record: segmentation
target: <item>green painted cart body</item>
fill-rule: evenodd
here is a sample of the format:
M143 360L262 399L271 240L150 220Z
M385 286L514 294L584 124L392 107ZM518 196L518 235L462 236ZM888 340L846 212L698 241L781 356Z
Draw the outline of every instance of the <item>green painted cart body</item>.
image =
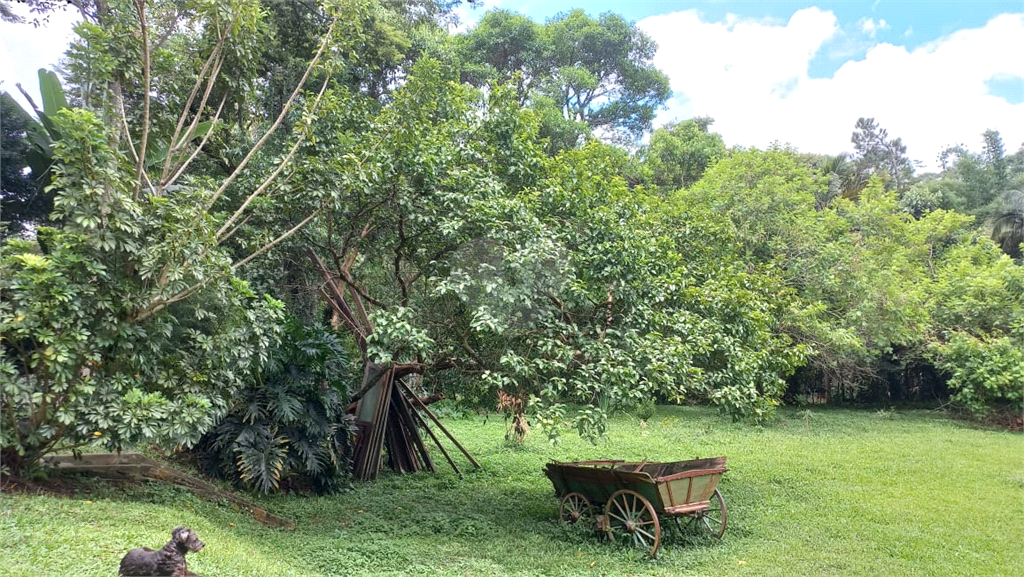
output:
M717 488L726 470L726 456L673 462L630 462L619 460L604 460L548 463L544 472L553 484L556 496L560 499L559 514L562 522L575 523L592 517L596 529L606 532L612 540L623 538L639 546L651 548L651 555L656 554L660 539L660 517L673 518L677 524L680 518L685 518L719 538L724 533L726 518L725 502Z

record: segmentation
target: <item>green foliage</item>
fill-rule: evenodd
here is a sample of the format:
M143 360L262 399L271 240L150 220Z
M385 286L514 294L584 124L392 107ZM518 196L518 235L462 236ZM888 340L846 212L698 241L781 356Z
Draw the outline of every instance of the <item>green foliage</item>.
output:
M982 416L1003 412L1018 413L1022 410L1021 399L1024 361L1020 345L1021 329L1024 324L1024 309L1021 296L1024 292L1024 280L1020 266L983 239L954 246L939 264L931 291L934 304L933 316L938 334L929 344L928 353L938 368L950 376L948 385L953 392L952 400L972 414Z
M937 330L969 333L977 338L989 335L995 337L1012 336L1017 325L1024 320L1024 309L1021 305L1024 292L1024 278L1021 267L999 252L998 248L982 239L968 236L963 242L952 246L937 264L934 280L928 287L928 294L932 303L932 316Z
M655 110L668 98L670 91L667 77L650 64L657 45L634 24L615 14L605 13L595 19L578 9L557 16L541 26L507 10L494 10L487 13L476 27L460 38L460 53L464 62L463 79L479 86L495 80L514 83L521 103L530 103L542 120L541 136L549 139L549 150L553 152L575 146L593 129L618 142L632 142L651 127Z
M370 321L377 327L367 340L367 355L371 362L382 365L392 362L407 362L424 356L435 343L424 330L414 326L411 309L404 307L397 307L392 311L375 311Z
M1021 256L1020 245L1024 238L1024 196L1021 192L1024 188L1024 148L1011 155L1005 154L1001 137L998 131L988 130L982 135L983 147L982 152L973 152L961 145L947 149L940 157L944 170L940 179L932 185L942 192L945 203L944 207L975 216L978 224L986 226L992 239L1002 248L1003 252L1018 260Z
M65 108L52 119L62 136L54 145L54 218L64 224L61 229L39 228L38 244L12 239L5 244L0 278L4 384L3 447L5 462L32 468L37 458L65 442L75 447L99 436L111 449L145 441L184 446L193 444L227 406L229 394L240 385L249 370L260 363L281 314L279 302L256 297L244 283L233 278L222 254L203 247L208 224L193 212L197 204L187 191L168 197L136 198L132 193L132 169L110 145L109 133L92 112ZM179 302L182 291L199 296L195 301Z
M766 419L785 386L782 378L800 364L805 351L771 329L785 305L767 300L786 293L766 277L741 273L739 264L716 261L715 245L728 243L708 220L690 220L701 215L667 206L641 189L632 190L615 174L622 162L603 145L593 144L555 159L536 199L536 210L556 244L540 249L562 274L551 277L552 269L543 269L546 282L531 274L542 298L534 300L530 314L513 316L528 339L500 357L500 370L491 369L483 378L495 388L530 392L543 429L555 437L564 414L560 404L567 401L591 406L571 419L587 438L600 438L605 413L634 406L656 393L676 402L712 401L734 415ZM505 330L505 342L516 342Z
M900 209L916 218L920 218L926 213L943 207L944 203L942 191L933 182L927 183L916 183L910 186L908 190L904 192L900 199L899 203Z
M634 414L637 418L643 421L646 421L650 419L655 415L657 407L654 397L640 402L635 411Z
M885 184L886 189L903 192L910 183L914 169L906 153L906 148L899 137L889 141L887 130L881 128L873 118L859 118L856 124L856 129L851 138L855 153L855 162L859 171L879 177Z
M2 202L3 216L9 224L7 232L17 233L25 229L28 224L45 225L53 206L53 193L48 188L52 180L53 152L54 142L62 137L55 121L57 113L68 106L64 92L55 73L40 68L38 72L43 111L36 108L35 103L30 101L38 120L34 119L5 91L0 94L0 105L3 109L3 122ZM28 175L21 173L25 167L31 169Z
M714 120L709 118L696 118L680 123L670 123L652 133L649 146L645 153L646 163L651 173L651 182L656 186L669 188L673 190L691 186L699 180L706 170L725 155L725 143L718 133L709 133L709 128Z
M336 334L322 327L301 325L296 319L289 319L285 324L281 340L270 352L268 362L249 384L234 396L231 408L212 431L206 434L196 450L213 473L232 480L239 486L265 493L277 491L286 487L323 493L347 489L351 452L352 419L345 412L347 394L348 358Z
M1020 346L1021 332L1013 336L979 338L963 332L955 332L949 337L947 342L933 345L930 351L934 356L937 367L950 374L949 386L954 392L952 400L975 416L983 417L994 413L1003 412L1019 415L1024 408L1024 389L1020 386L1024 379L1024 353Z

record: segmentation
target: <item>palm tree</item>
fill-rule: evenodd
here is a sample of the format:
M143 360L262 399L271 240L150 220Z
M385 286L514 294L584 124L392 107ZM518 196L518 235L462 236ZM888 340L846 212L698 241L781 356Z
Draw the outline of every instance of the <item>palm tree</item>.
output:
M820 211L829 206L832 200L839 196L846 198L856 198L866 185L870 175L867 171L860 169L856 163L852 162L848 153L841 153L834 156L826 156L821 159L820 171L830 179L828 190L816 197L816 209Z
M1017 260L1022 258L1021 244L1024 240L1024 190L1011 190L1004 193L997 209L992 216L991 223L992 230L991 237L1001 248L1006 254Z

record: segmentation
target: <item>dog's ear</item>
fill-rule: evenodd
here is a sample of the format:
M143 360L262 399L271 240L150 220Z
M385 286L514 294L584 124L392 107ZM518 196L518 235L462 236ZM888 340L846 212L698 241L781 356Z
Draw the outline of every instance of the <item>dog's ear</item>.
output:
M179 535L181 532L186 530L184 526L178 526L171 531L171 535L173 539L178 540L179 540Z

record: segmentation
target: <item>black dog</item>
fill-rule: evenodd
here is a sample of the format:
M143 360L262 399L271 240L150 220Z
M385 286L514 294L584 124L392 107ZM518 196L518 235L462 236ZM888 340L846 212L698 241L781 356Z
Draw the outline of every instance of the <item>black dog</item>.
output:
M195 577L195 574L188 571L185 556L187 552L199 552L205 545L191 529L180 526L171 531L172 539L161 549L156 551L143 547L130 550L122 560L120 564L119 575L123 577Z

